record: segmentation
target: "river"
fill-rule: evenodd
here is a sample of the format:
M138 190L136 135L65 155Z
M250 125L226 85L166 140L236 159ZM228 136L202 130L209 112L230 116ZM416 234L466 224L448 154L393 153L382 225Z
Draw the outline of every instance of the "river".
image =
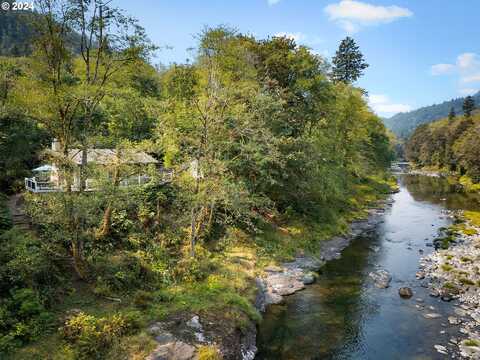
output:
M430 245L441 227L449 226L451 220L445 213L445 209L480 209L478 199L462 192L442 178L400 174L399 179L400 191L393 195L393 203L385 212L383 221L369 234L357 237L343 252L341 258L329 262L323 267L315 284L287 298L284 304L269 307L258 330L258 360L335 359L443 359L447 357L436 352L434 345L447 343L450 337L457 335L457 328L449 327L446 317L452 313L452 304L430 296L428 289L421 286L422 282L415 277L421 257L435 250ZM391 272L393 279L388 289L377 289L367 274L378 269L384 269ZM398 289L405 286L412 288L414 295L409 301L399 297ZM439 313L443 317L436 319L425 319L424 313Z

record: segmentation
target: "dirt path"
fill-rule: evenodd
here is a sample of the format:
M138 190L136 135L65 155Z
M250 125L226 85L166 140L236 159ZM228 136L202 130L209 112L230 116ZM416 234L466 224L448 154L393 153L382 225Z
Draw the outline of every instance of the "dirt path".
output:
M9 209L12 219L13 225L26 230L30 230L30 219L26 214L24 210L24 200L22 194L16 194L10 196L7 205Z

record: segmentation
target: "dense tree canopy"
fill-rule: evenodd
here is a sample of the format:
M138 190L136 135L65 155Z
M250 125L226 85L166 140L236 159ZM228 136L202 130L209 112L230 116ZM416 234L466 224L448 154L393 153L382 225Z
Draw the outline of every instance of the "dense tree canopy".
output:
M448 118L429 124L425 124L418 127L409 140L406 145L406 155L409 160L420 166L427 166L441 168L461 174L470 176L474 182L480 182L480 159L478 152L480 145L479 139L480 123L478 114L466 116L457 116L452 119Z
M327 61L285 36L260 40L227 27L208 28L199 34L195 60L158 69L149 64L150 43L138 23L101 1L39 1L37 30L31 56L22 59L0 58L0 179L3 192L17 191L29 169L41 161L57 165L63 191L46 194L25 194L25 206L34 231L26 233L2 229L0 259L0 287L13 289L0 295L0 355L39 336L42 329L54 329L49 321L55 298L67 292L59 283L87 283L95 297L137 299L140 307L162 297L174 303L179 285L190 291L206 291L209 304L216 299L215 307L225 306L236 320L256 314L241 293L247 290L247 279L226 269L234 264L226 263L232 246L246 246L263 254L284 251L281 244L264 235L286 224L323 224L339 232L348 213L362 209L357 195L367 190L374 194L386 178L385 171L393 157L389 136L379 118L369 110L363 91L351 85L366 67L355 43L344 44L339 56L353 56L352 61L335 63L344 70L342 81L330 81ZM64 323L61 351L70 351L75 358L104 358L113 342L100 331L94 337L75 335ZM158 160L158 164L141 168L149 180L146 185L120 186L139 170L128 158L140 149ZM87 162L88 151L95 148L116 150L114 159L101 165ZM81 331L91 331L102 324L110 330L116 322L79 315ZM27 265L22 260L27 246L36 249L25 261L37 264L35 273L26 274ZM60 153L43 150L54 137L60 142ZM69 40L72 30L79 35L79 49L71 48ZM78 149L82 159L80 165L72 163L70 149ZM31 313L20 315L22 303L35 304ZM86 191L86 179L94 181L96 191ZM72 181L78 171L82 179L76 190ZM308 247L316 247L319 238L310 235ZM171 307L187 303L183 298ZM173 174L166 182L164 173ZM46 292L45 281L51 285Z

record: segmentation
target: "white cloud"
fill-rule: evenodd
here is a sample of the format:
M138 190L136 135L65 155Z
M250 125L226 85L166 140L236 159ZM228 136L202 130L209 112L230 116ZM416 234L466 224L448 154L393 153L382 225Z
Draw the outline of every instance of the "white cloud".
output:
M306 45L313 48L320 44L324 43L324 40L318 36L310 36L305 34L301 32L279 32L274 34L275 37L285 37L294 40L297 44L301 44Z
M349 0L342 0L338 3L327 5L324 9L330 20L335 22L345 30L350 33L356 32L363 26L375 25L385 23L389 23L401 18L413 16L413 13L408 9L393 5L389 6L379 6L359 1Z
M460 69L470 69L470 68L479 66L480 64L478 57L475 53L463 53L457 57L457 64Z
M431 72L434 76L446 74L450 73L455 70L455 66L451 64L444 64L440 63L442 64L437 64L432 66L431 68Z
M393 115L400 112L407 112L413 109L411 106L406 104L396 103L392 102L389 97L383 94L370 94L368 99L370 107L377 113L382 116L388 116Z
M460 94L464 96L471 95L472 95L476 94L479 90L480 89L470 88L461 88L459 91Z
M436 75L455 74L458 78L458 82L460 87L458 92L462 95L468 95L478 91L472 87L464 87L463 84L478 84L480 87L480 57L475 53L467 52L469 53L463 53L457 56L455 63L449 64L436 64L431 67L431 71L432 75Z
M303 33L299 32L292 33L286 32L279 32L273 35L276 37L286 37L286 38L294 40L297 44L298 43L304 40L306 37Z
M267 0L268 5L271 6L275 5L281 1L279 0Z
M330 52L327 50L322 50L310 49L310 52L314 55L320 56L324 58L330 57Z

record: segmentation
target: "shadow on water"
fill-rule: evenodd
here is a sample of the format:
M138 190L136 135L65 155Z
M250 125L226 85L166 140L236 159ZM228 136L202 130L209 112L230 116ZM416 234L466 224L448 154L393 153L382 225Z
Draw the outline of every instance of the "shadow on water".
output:
M440 355L434 349L432 345L446 343L450 337L456 335L455 330L442 327L451 311L451 304L428 296L428 292L415 277L421 252L428 253L433 250L426 245L436 237L439 228L448 225L450 220L442 214L442 209L479 209L478 202L469 195L461 193L444 179L421 176L401 175L400 179L400 192L394 195L394 203L385 213L383 222L371 233L357 238L342 252L342 257L325 265L316 283L305 290L286 298L285 304L270 307L259 327L258 340L259 352L256 359L404 359L440 359ZM367 274L380 268L388 270L394 276L389 289L376 289ZM414 290L414 298L405 301L398 296L398 287L409 286ZM436 312L444 315L439 319L425 319L423 315L428 312ZM418 297L426 307L420 310L416 307Z

